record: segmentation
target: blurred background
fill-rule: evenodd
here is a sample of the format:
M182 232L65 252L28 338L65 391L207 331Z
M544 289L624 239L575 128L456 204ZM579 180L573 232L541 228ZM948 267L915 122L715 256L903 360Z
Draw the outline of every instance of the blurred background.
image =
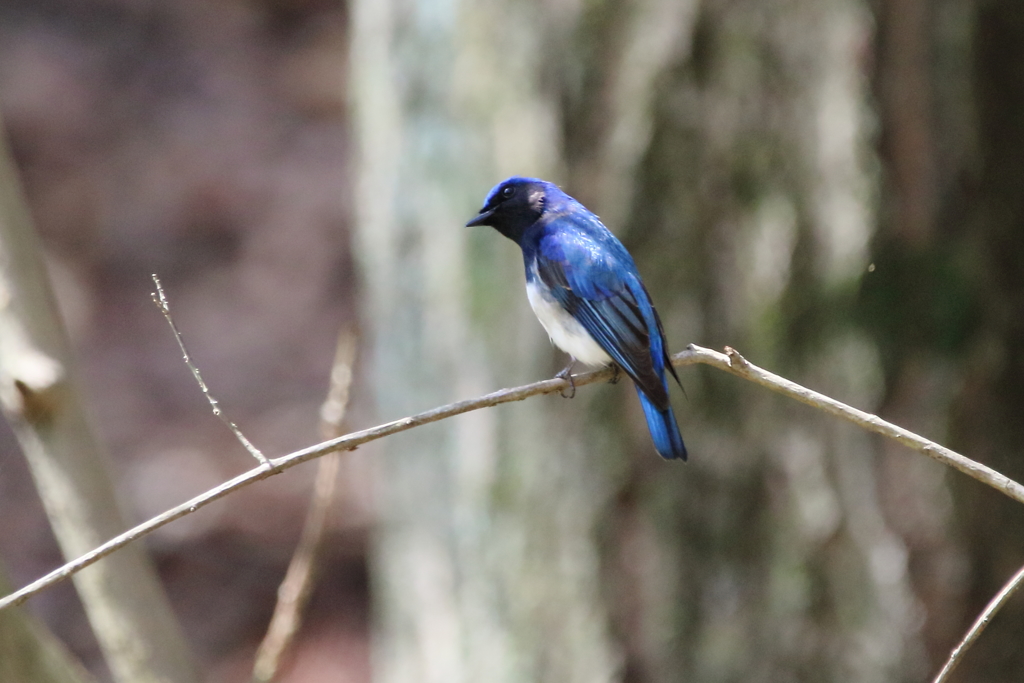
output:
M596 212L631 250L659 309L671 348L732 345L753 362L947 445L1020 481L1024 478L1024 17L1018 0L489 0L485 2L425 0L0 0L0 113L73 347L86 408L110 458L125 516L135 524L252 467L251 459L210 412L149 295L158 272L195 361L231 419L269 456L314 443L339 329L355 325L362 341L348 425L355 429L552 374L563 366L525 303L520 250L490 229L463 229L491 186L513 172L554 180ZM983 606L1024 562L1024 509L1004 496L923 457L717 371L691 366L673 399L692 458L686 465L657 458L629 383L581 388L573 401L544 396L408 432L345 455L316 590L281 681L628 681L923 681L933 676ZM146 543L205 681L246 681L302 525L315 466L304 464L159 530ZM0 424L0 561L18 587L59 565L62 558L12 431ZM1024 602L1008 603L967 656L955 680L1004 683L1024 679ZM101 681L111 677L72 586L66 582L26 604Z

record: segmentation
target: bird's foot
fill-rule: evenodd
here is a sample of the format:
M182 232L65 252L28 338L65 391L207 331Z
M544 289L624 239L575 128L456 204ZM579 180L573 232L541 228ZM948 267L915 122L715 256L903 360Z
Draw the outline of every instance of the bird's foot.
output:
M612 365L613 374L608 383L613 385L618 383L621 377L621 373L619 365L616 363Z
M569 385L570 393L566 395L564 388L560 393L561 397L570 399L574 398L576 391L575 383L571 371L576 362L574 358L572 358L567 366L562 370L556 374L556 378L568 381Z

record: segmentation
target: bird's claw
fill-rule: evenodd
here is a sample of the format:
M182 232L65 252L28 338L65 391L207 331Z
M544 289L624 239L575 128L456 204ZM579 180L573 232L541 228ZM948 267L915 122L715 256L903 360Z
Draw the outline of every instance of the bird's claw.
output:
M561 397L570 399L574 398L576 391L576 386L571 371L575 363L575 359L562 370L556 374L555 378L566 380L569 384L570 393L566 394L564 388L560 393Z
M621 377L620 368L618 364L612 364L613 374L608 383L613 385L618 383Z

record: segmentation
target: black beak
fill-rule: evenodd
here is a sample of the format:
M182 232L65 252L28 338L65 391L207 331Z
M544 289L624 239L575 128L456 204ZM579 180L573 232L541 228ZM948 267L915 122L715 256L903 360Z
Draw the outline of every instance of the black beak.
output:
M465 227L472 227L484 225L489 225L488 221L490 220L494 213L495 209L481 210L480 214L467 222Z

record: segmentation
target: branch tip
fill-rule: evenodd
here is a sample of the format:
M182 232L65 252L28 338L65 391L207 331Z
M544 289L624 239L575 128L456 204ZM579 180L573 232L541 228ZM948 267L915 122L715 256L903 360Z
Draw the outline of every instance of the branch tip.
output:
M213 414L223 422L232 432L248 453L272 474L276 474L280 471L249 441L235 424L225 416L217 400L213 397L203 379L198 368L193 361L184 343L183 338L171 314L168 301L161 283L157 275L153 273L152 277L158 292L152 295L154 302L159 307L169 326L182 354L183 360L191 372L201 391L206 397L211 407Z

